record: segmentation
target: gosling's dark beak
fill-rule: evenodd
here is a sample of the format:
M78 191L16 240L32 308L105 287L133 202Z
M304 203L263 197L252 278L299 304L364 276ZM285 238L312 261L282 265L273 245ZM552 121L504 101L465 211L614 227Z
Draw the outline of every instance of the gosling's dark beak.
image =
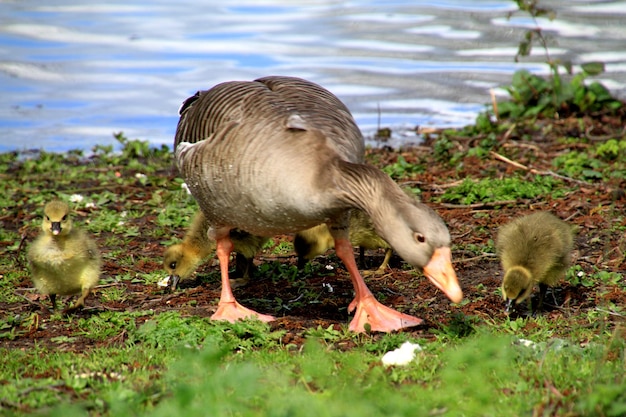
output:
M170 278L170 291L173 292L177 289L177 286L180 280L180 278L179 276L174 274L175 275L170 275L169 280Z
M505 313L508 315L513 305L514 301L514 299L507 299L505 309Z
M60 222L52 222L51 225L51 231L53 235L58 235L61 231L62 230Z

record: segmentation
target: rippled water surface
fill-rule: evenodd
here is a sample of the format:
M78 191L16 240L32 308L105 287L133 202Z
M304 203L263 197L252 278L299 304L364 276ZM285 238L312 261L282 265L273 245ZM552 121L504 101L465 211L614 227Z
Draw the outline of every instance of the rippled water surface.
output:
M370 135L378 125L394 128L394 144L416 141L414 126L461 126L472 122L490 99L489 90L509 82L514 71L522 67L545 74L542 51L535 49L535 58L516 64L513 59L524 30L533 26L532 20L520 12L507 19L507 15L517 9L513 1L480 0L406 1L243 1L237 2L185 0L181 1L68 1L0 0L0 151L33 148L55 151L74 149L90 150L94 145L115 143L112 134L118 132L156 144L171 144L178 117L177 110L182 101L199 89L207 89L219 82L234 79L248 80L271 74L295 75L321 84L339 96L352 111L363 132ZM555 39L549 50L554 57L579 63L594 60L605 61L607 72L598 77L616 96L626 100L626 1L544 2L558 12L555 21L540 20L540 25Z

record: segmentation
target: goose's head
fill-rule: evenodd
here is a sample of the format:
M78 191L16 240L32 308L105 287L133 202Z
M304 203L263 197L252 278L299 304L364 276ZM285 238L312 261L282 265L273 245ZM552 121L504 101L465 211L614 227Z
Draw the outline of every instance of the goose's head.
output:
M201 260L194 252L189 250L185 245L177 244L170 247L165 251L163 261L163 267L169 275L170 287L171 291L176 290L177 286L181 279L184 280L188 278L195 270Z
M502 295L506 303L506 307L505 311L508 313L514 302L518 304L527 299L531 294L533 287L532 277L529 270L520 266L515 266L506 271L503 281L502 288Z
M52 234L54 236L69 234L72 228L72 223L69 211L69 206L64 202L57 200L55 200L48 203L44 208L44 215L42 224L42 228L44 232Z
M419 269L423 270L424 275L452 301L458 303L464 297L451 261L451 240L449 232L442 219L430 208L417 202L413 202L405 205L390 221L395 224L385 229L393 231L391 234L379 229L379 233L404 260Z

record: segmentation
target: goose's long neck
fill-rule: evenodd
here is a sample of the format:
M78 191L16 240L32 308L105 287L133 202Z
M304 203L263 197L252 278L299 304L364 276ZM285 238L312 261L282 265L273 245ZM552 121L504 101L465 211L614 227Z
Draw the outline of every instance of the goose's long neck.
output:
M415 266L424 267L429 263L431 256L436 249L450 247L450 234L442 219L429 207L416 201L410 197L385 173L371 166L363 164L352 164L341 160L338 165L342 175L337 175L336 185L340 192L339 199L349 206L358 208L369 215L378 234L389 243L392 248L406 261Z
M340 198L349 205L360 209L369 215L380 235L386 238L382 225L395 215L400 205L406 204L409 198L389 176L380 170L365 164L354 164L341 161L340 168L343 174L339 179L338 187L341 191Z

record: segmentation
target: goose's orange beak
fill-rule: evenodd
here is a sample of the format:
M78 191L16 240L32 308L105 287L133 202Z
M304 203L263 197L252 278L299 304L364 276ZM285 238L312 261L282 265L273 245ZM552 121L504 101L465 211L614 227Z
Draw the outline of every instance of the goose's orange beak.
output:
M429 262L423 269L425 276L438 288L443 291L450 300L456 303L460 302L463 298L463 294L458 282L457 277L451 262L451 251L449 247L442 247L435 250Z

